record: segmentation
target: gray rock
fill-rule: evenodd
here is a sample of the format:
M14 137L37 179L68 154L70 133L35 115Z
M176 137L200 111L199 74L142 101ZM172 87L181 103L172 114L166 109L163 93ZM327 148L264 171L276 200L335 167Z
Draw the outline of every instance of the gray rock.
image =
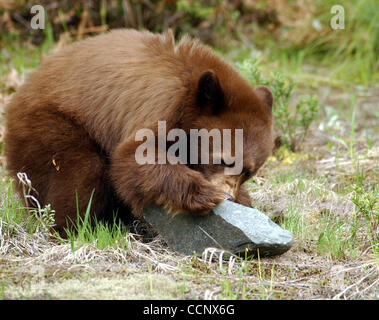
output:
M264 214L257 210L229 201L224 201L208 215L200 216L185 214L181 214L174 216L170 214L158 207L152 207L145 210L144 214L144 218L163 238L169 247L182 254L191 255L194 253L201 254L207 247L215 247L236 254L245 253L245 249L250 254L254 253L259 249L260 256L278 255L283 253L290 249L293 242L292 236L290 232L283 229L272 221Z

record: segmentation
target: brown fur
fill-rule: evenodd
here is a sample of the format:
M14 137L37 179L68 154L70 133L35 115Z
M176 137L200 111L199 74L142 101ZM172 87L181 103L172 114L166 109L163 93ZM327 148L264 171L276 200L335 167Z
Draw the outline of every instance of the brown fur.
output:
M222 168L217 165L188 166L181 164L138 165L135 160L135 151L140 142L135 142L134 135L139 128L150 128L156 132L157 120L167 120L167 128L181 128L185 130L200 128L244 128L244 168L254 173L263 163L272 149L272 96L268 88L260 87L255 90L228 64L206 47L185 37L176 46L171 32L159 35L131 30L119 30L73 44L50 57L34 72L29 76L25 83L13 97L6 111L7 126L5 150L10 175L15 177L18 172L26 172L38 193L37 197L42 205L50 203L56 211L56 223L58 231L66 226L66 219L75 220L76 214L75 194L77 193L80 212L84 212L93 190L92 212L97 216L113 207L112 194L114 189L118 198L137 215L143 207L154 203L163 205L173 211L205 213L225 199L225 186L229 186L238 202L249 205L249 196L238 187L246 180L243 175L224 177L221 184L214 183L216 177L222 178Z

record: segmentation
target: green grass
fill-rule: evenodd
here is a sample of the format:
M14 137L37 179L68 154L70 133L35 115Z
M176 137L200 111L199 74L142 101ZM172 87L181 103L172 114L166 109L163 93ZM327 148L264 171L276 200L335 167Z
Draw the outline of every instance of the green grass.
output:
M303 240L309 239L308 227L305 220L304 215L302 215L300 210L302 210L295 204L289 204L288 208L287 208L285 213L286 219L281 223L280 224L283 229L288 230L293 234L294 237L300 241L305 241Z
M97 222L96 219L93 223L87 224L84 219L83 221L80 217L75 226L75 231L69 230L67 231L68 239L71 244L73 252L85 244L94 244L99 250L105 249L111 247L113 248L128 249L129 245L127 238L128 233L125 226L121 222L117 222L115 218L114 223Z
M73 253L82 246L86 244L93 244L100 250L108 248L119 248L126 251L129 247L128 236L128 232L125 225L118 221L114 217L114 221L109 223L90 218L90 211L92 196L89 202L84 218L77 211L77 220L73 224L73 228L66 229L68 240L63 239L51 228L54 224L53 212L51 211L50 206L47 206L38 213L36 210L34 214L29 213L20 200L15 196L12 183L8 183L6 193L3 198L3 203L0 218L2 222L3 233L11 234L17 232L16 228L22 228L28 234L32 234L40 230L45 230L53 233L56 238L63 244L69 242Z
M343 220L330 214L327 214L321 218L317 227L318 234L317 239L317 250L320 254L332 257L334 259L356 258L361 251L361 245L352 236L353 229L349 222Z
M371 191L365 191L363 186L357 185L353 185L353 189L354 191L351 200L355 205L354 217L353 226L355 231L359 228L359 224L364 226L366 230L367 237L368 237L371 248L374 255L379 255L379 241L378 237L379 223L379 187L375 185L375 189Z
M105 249L110 247L124 249L128 249L127 233L126 227L114 217L113 223L110 223L99 221L95 218L91 217L91 206L93 194L92 193L84 216L80 212L77 205L77 217L75 222L70 223L74 226L66 229L67 238L71 245L71 248L73 252L85 244L94 244L99 250ZM78 205L78 198L77 203Z
M46 19L46 27L43 31L44 35L44 42L39 46L35 46L31 44L25 45L25 40L17 34L5 34L0 29L0 46L4 51L0 55L0 74L5 74L10 72L13 67L19 74L23 74L29 70L34 69L40 64L42 56L51 52L55 45L52 28L50 22Z
M328 177L319 177L313 173L304 174L304 168L299 171L299 164L308 160L297 160L292 164L277 169L277 162L272 162L268 165L270 178L265 185L256 186L253 182L250 190L255 194L261 194L267 192L267 199L281 199L286 200L279 205L284 217L279 223L283 228L292 232L295 238L305 250L311 251L334 260L356 259L369 249L374 255L378 257L378 242L377 231L379 226L378 193L378 187L371 188L365 182L366 176L363 169L356 168L356 172L352 171L351 176L346 176L346 187L337 193L327 188L330 181ZM252 204L264 212L278 210L274 204L260 200ZM340 213L335 211L341 206L347 207ZM351 161L353 166L355 162Z
M17 35L8 35L1 38L1 44L5 49L4 53L0 55L0 70L1 74L5 74L9 72L12 68L16 68L17 72L22 74L27 70L36 68L39 64L42 50L31 47L26 46L22 43Z
M354 147L355 129L355 125L356 107L356 99L354 94L352 94L350 99L351 107L351 120L350 139L349 150L350 156L353 160L354 156Z
M33 215L28 214L21 201L15 197L13 186L12 182L9 182L4 194L2 207L0 219L5 223L2 227L3 228L2 232L7 232L9 235L16 231L15 229L20 227L24 229L27 233L32 233L36 231L38 227L41 227L40 221Z
M318 0L312 2L308 10L312 15L312 20L307 23L304 15L300 15L295 18L304 24L294 26L283 25L274 37L264 29L255 26L253 42L257 49L261 51L268 69L280 69L283 74L299 82L301 86L317 86L324 83L342 88L354 84L359 84L367 86L379 80L379 3L375 0L351 0L341 3L345 10L345 30L331 30L330 21L333 16L330 12L331 8L338 3L332 0ZM237 62L247 59L251 59L251 50L240 48L234 58ZM311 24L315 21L319 21L324 33L315 30Z

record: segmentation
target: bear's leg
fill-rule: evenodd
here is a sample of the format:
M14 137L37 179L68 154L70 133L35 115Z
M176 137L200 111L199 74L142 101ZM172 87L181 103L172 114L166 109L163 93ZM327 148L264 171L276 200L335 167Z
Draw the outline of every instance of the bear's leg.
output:
M8 128L6 138L6 148L5 152L10 173L15 179L17 184L16 172L25 172L37 192L32 194L39 200L41 207L49 203L55 212L56 229L64 235L63 230L66 226L66 220L76 221L78 207L80 214L85 213L92 193L94 191L91 207L91 213L97 215L106 209L108 188L106 155L104 155L99 147L89 136L82 126L78 125L68 117L56 111L40 109L30 113L18 112L20 108L14 108L8 115ZM18 186L18 190L22 189Z
M189 168L183 164L138 164L135 159L136 149L142 143L131 140L127 140L119 145L111 157L111 167L110 172L113 185L119 197L127 204L131 206L133 214L138 216L146 205L156 204L161 205L173 213L189 213L206 214L213 208L226 199L225 193L219 190L204 178L202 174Z
M248 207L252 207L251 199L248 192L244 186L242 185L239 190L238 194L235 200L233 201L235 202Z
M77 220L78 212L83 219L91 198L90 210L91 216L99 217L107 207L107 197L108 191L106 185L106 166L103 159L97 153L85 148L80 149L72 148L56 154L54 158L56 165L56 173L50 176L47 194L45 203L50 203L52 208L56 211L55 220L57 230L64 236L64 228Z

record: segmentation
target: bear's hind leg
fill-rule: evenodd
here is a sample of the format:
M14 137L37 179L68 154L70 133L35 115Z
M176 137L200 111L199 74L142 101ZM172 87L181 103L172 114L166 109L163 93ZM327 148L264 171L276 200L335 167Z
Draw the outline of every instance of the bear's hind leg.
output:
M25 114L19 106L15 104L9 111L7 115L8 126L6 136L5 152L9 171L15 180L18 191L22 191L17 181L17 173L22 171L26 173L37 193L33 193L42 206L50 204L55 213L56 229L63 234L68 220L76 221L77 208L82 216L85 212L92 193L91 214L98 216L107 208L107 201L110 190L107 177L107 157L101 149L90 137L84 128L68 117L57 111L44 109L33 110Z
M52 208L56 211L55 218L56 230L65 235L64 228L76 222L78 213L83 218L89 204L90 208L91 217L95 216L98 217L103 214L104 210L113 210L107 206L108 194L109 190L106 181L106 166L105 162L98 153L83 149L72 149L56 154L54 159L56 172L50 179L45 203L50 203Z

